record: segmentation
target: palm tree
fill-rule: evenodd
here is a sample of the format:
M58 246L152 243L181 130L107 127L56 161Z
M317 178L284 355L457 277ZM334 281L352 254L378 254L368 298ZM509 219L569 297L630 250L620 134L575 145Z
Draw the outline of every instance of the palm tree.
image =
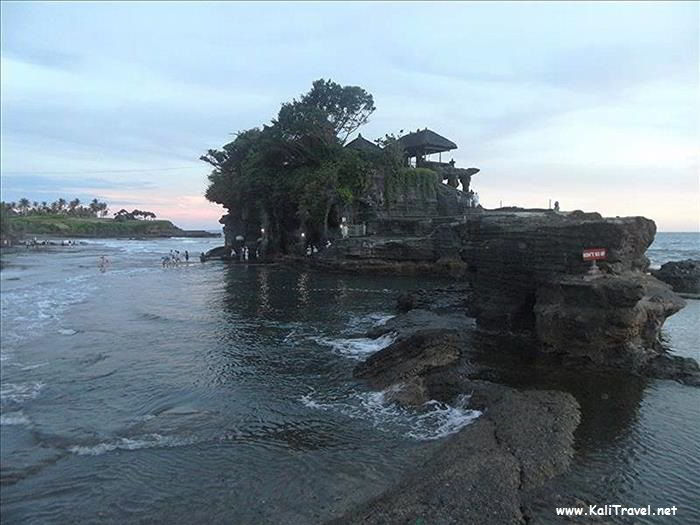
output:
M22 198L19 202L19 206L20 212L22 215L26 215L30 206L30 201L26 198Z
M80 199L76 198L69 202L69 210L71 215L75 215L76 214L76 210L80 204Z
M97 198L95 198L89 203L89 208L93 215L96 216L98 211L99 211L99 202Z
M49 211L49 207L47 201L42 201L41 204L41 210L42 214L47 214Z
M66 207L67 202L65 199L61 198L59 198L57 202L57 204L58 212L61 213L63 212L65 207Z

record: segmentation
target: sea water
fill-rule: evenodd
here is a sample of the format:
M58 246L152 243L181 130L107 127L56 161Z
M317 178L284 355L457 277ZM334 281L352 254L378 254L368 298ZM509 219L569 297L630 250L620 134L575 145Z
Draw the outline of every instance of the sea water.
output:
M221 243L219 239L172 239L139 241L95 240L76 246L25 250L3 256L1 278L0 422L1 500L3 523L150 522L191 523L313 523L332 518L395 483L440 440L478 418L465 396L451 405L432 402L416 410L395 407L351 377L357 363L393 341L391 334L375 340L364 338L365 330L392 317L398 291L432 285L424 278L326 275L274 266L229 265L213 261L201 264L197 255ZM649 503L677 504L700 499L698 429L700 398L697 390L666 380L611 384L604 400L579 386L585 418L577 434L577 460L581 493L595 496L592 487L601 485L626 504L664 493ZM666 335L673 352L698 358L699 301L690 301L688 307L667 322ZM698 254L697 238L659 234L649 253L654 264ZM190 264L163 269L159 259L174 249L190 251ZM104 254L111 262L106 272L100 272L97 259Z

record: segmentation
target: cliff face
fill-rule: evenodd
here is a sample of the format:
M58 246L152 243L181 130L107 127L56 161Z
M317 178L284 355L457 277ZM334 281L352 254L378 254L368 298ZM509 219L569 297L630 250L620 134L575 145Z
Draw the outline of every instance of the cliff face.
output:
M659 342L660 330L666 318L683 308L685 303L666 286L652 277L638 273L627 273L620 275L609 275L588 281L570 277L559 278L543 282L537 287L534 309L535 332L542 351L562 353L570 356L586 358L594 363L639 370L662 352Z
M653 240L656 229L653 221L640 217L604 219L597 214L545 214L485 214L452 229L459 240L461 258L467 263L473 288L474 312L481 327L490 330L532 333L543 351L560 353L610 365L638 368L659 354L659 331L666 318L681 309L685 303L664 284L643 273L649 266L644 253ZM582 259L582 251L587 248L606 248L607 259L598 263L601 275L587 276L592 264Z
M363 238L340 242L320 258L319 262L328 268L360 270L391 262L396 270L417 271L459 275L470 283L469 311L483 331L506 332L532 337L543 351L584 359L595 363L638 369L660 354L659 333L664 320L686 304L666 285L645 273L649 264L644 252L653 241L656 230L654 222L642 217L604 219L599 214L576 212L565 214L545 212L485 212L468 215L465 221L440 226L429 236L421 238ZM588 248L606 248L607 259L598 263L599 275L588 275L592 263L583 260L582 251Z
M468 264L470 281L474 287L475 297L474 312L483 328L522 330L534 327L533 309L536 299L536 291L542 284L564 276L584 276L592 264L582 260L582 251L587 248L606 248L608 260L597 263L603 273L618 274L629 271L647 269L648 261L644 253L653 240L656 229L653 221L640 217L616 219L604 219L598 214L581 214L563 215L544 212L540 213L485 213L468 220L465 224L438 229L433 236L443 256L453 256L459 249L459 258Z

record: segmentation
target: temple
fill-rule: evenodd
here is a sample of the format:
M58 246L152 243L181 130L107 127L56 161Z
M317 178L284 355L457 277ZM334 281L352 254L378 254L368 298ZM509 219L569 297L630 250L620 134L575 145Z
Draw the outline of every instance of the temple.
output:
M323 228L324 238L337 239L341 237L382 236L405 236L426 235L442 224L466 220L469 215L481 213L477 195L470 187L471 177L479 172L478 168L458 168L453 159L443 163L443 154L457 149L457 144L433 131L426 128L403 135L391 146L400 148L400 156L403 160L403 167L391 170L376 168L371 171L366 189L349 202L340 199L330 205ZM269 231L267 218L263 210L243 206L222 217L227 246L235 246L241 243L238 239L268 238L258 232ZM359 135L344 146L356 150L359 154L375 161L383 154L383 147ZM298 239L297 244L303 245L305 238L300 230L287 233L289 239ZM253 244L252 252L258 250Z
M426 128L403 136L398 141L403 148L407 165L415 167L422 167L431 169L443 175L442 180L454 188L458 188L460 184L463 192L468 193L472 176L480 171L476 168L461 169L456 167L453 159L448 162L442 162L442 153L457 149L457 145L450 140ZM433 158L435 154L439 155L437 161Z
M401 180L395 180L382 173L376 173L366 195L340 212L350 225L349 230L351 235L414 234L430 231L437 224L454 220L474 211L478 204L478 197L470 188L471 177L480 171L476 168L457 168L453 159L443 163L442 154L457 149L457 144L430 129L426 128L403 135L396 142L401 149L406 169ZM345 146L367 155L373 155L381 152L381 147L359 135Z
M366 139L359 134L355 139L348 143L345 147L367 153L372 153L381 151L380 147L374 143Z

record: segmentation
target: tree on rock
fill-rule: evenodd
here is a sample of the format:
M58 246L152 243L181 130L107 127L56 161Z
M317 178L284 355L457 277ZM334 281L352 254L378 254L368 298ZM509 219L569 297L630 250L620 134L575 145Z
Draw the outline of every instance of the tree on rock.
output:
M271 252L289 252L298 241L297 232L304 231L315 243L323 243L328 235L328 228L334 204L349 201L366 187L369 169L357 151L342 148L348 137L368 120L375 108L372 95L358 86L342 86L330 80L321 79L314 82L310 91L299 98L283 104L276 118L268 125L239 132L234 140L220 150L212 149L200 158L213 167L205 195L208 200L221 204L229 210L227 221L237 224L247 237L258 236L264 228Z

